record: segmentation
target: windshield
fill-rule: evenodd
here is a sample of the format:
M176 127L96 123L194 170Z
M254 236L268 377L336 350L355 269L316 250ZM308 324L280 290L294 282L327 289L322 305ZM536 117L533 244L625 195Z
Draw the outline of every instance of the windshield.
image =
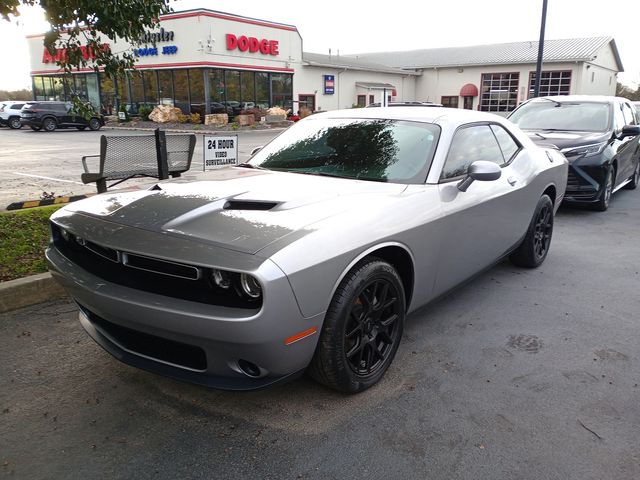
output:
M343 119L327 118L317 119L309 118L294 125L258 152L249 162L253 166L274 170L376 181L403 183L423 183L432 160L441 128L437 125L416 122L374 119Z
M549 130L605 132L609 129L611 108L609 103L579 102L534 101L521 106L508 118L522 129L527 130Z

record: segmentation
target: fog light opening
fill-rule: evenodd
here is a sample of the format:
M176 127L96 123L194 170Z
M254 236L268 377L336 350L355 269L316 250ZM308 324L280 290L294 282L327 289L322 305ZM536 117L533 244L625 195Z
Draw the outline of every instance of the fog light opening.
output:
M243 359L238 359L238 365L242 372L248 376L255 378L260 376L261 372L260 368L252 362L247 361Z

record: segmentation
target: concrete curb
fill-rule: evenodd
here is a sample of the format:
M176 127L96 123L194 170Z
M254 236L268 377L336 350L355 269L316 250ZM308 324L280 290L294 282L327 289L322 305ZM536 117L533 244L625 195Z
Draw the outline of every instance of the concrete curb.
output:
M265 128L249 130L212 130L200 129L196 130L192 129L162 129L162 131L169 133L191 133L198 134L221 135L235 135L237 134L242 135L245 133L254 133L257 131L268 131L275 132L287 129L289 127L274 127L272 128ZM123 127L111 125L105 125L102 129L106 129L124 131L146 131L151 132L155 131L155 128L143 127Z
M66 296L65 290L54 280L49 272L40 274L0 283L0 313L8 312L20 308L47 301L55 300Z
M88 195L82 195L68 196L62 197L58 197L51 199L37 200L18 202L14 202L8 205L6 208L7 211L24 209L55 205L60 204L65 204L79 200L83 199L88 198Z

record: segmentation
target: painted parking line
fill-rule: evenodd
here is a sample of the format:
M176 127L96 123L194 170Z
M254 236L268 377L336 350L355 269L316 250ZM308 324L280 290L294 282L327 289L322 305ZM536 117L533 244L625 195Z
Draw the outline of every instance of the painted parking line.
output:
M24 173L18 172L12 172L13 174L23 176L43 179L67 183L72 183L80 185L85 185L84 183L70 180L61 179L50 177L38 175Z

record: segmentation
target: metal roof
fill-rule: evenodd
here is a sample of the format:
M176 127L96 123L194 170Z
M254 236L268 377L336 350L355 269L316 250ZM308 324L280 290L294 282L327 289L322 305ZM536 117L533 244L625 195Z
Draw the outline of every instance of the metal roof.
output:
M354 70L371 71L407 75L419 75L415 72L406 71L396 67L382 64L369 59L357 58L353 56L330 55L314 53L303 52L303 63L312 66L327 67L332 68Z
M393 89L397 88L394 85L387 83L374 82L356 81L356 86L372 89Z
M538 41L519 42L461 47L456 47L389 52L369 53L347 56L355 59L373 62L397 68L425 68L481 65L520 64L536 63L538 50ZM624 70L615 44L615 40L611 37L592 37L583 38L545 40L543 62L550 63L557 62L590 61L594 60L601 48L610 43L620 72Z

